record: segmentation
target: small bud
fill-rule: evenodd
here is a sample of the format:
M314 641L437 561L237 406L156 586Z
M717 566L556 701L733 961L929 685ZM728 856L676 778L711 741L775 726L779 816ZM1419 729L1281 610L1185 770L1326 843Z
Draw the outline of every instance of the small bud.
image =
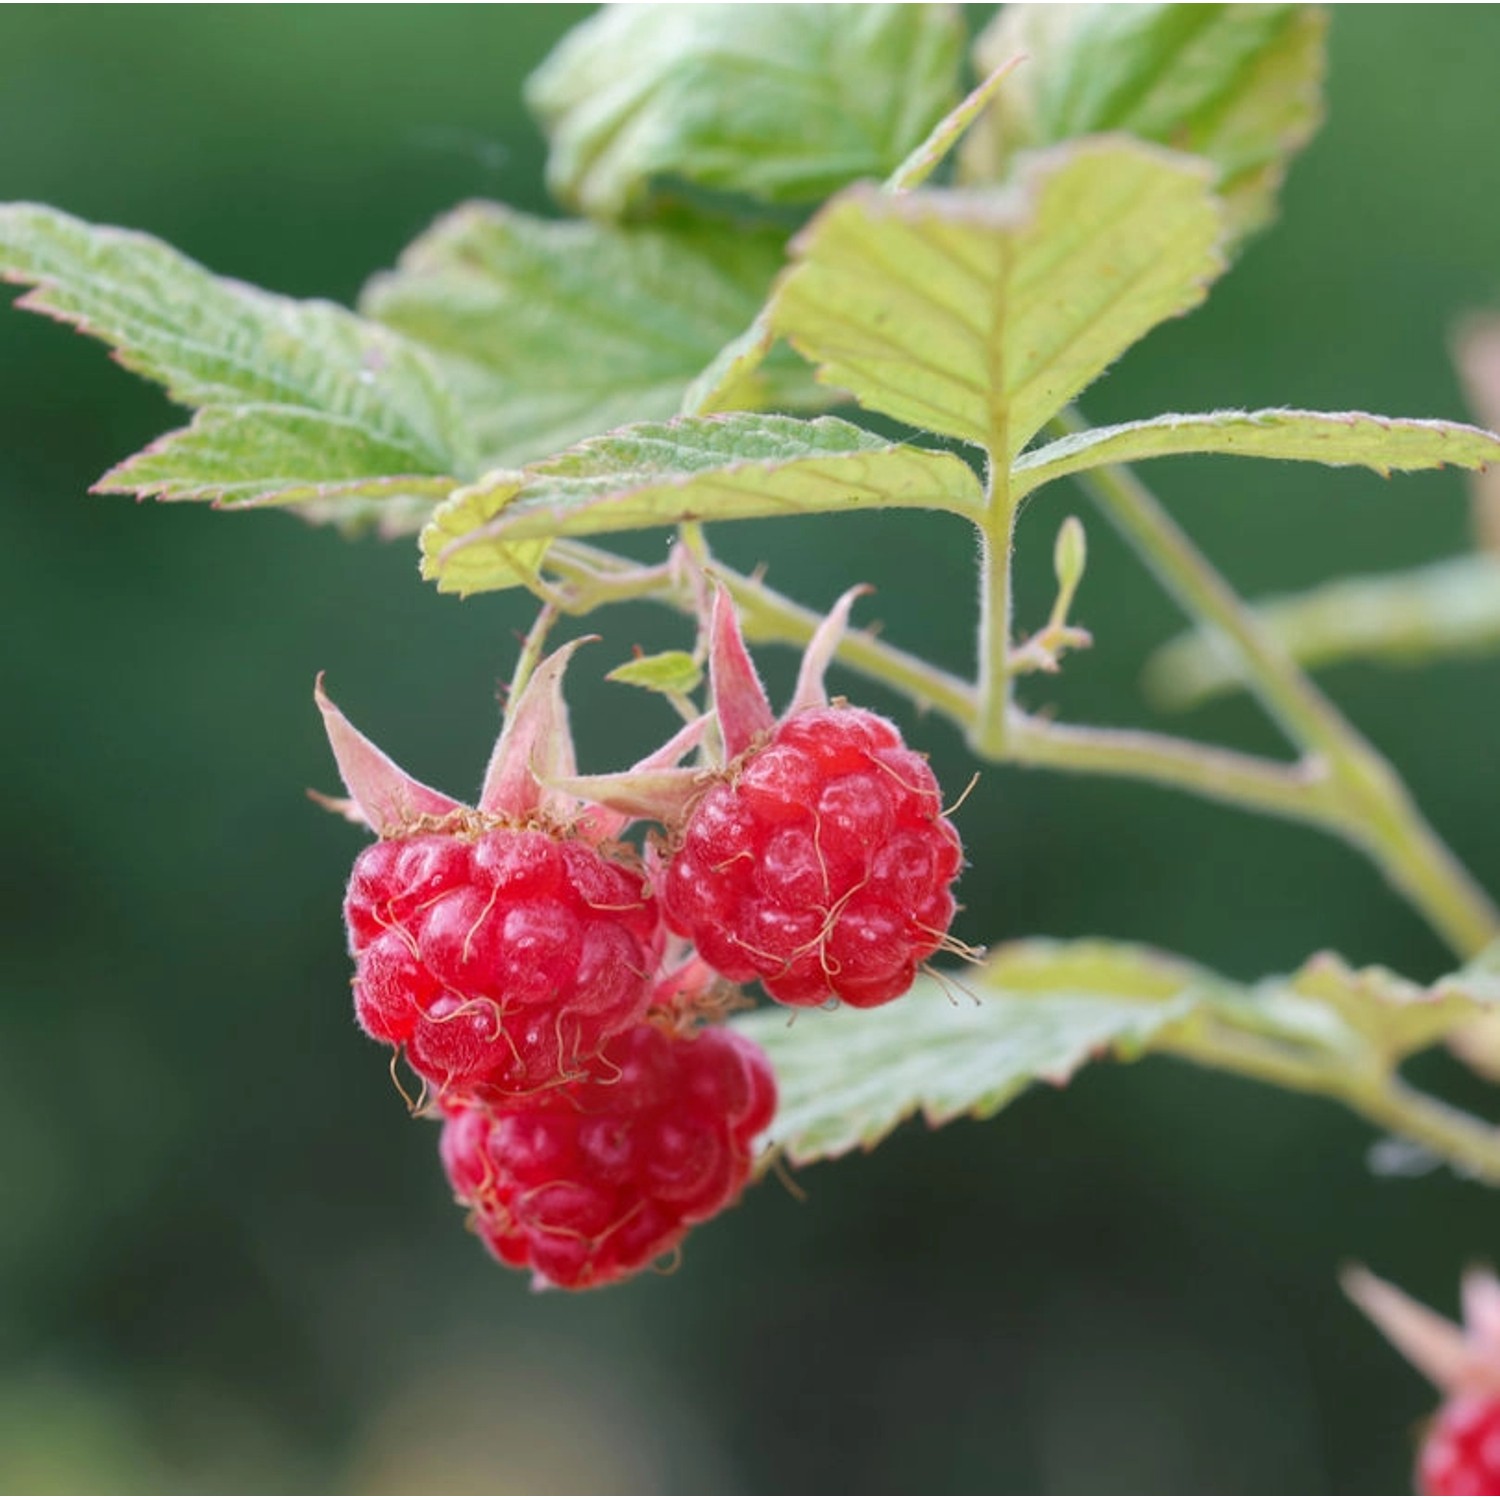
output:
M1060 527L1054 547L1054 569L1058 584L1060 598L1070 603L1080 584L1086 567L1087 553L1086 535L1083 525L1076 516L1069 516Z

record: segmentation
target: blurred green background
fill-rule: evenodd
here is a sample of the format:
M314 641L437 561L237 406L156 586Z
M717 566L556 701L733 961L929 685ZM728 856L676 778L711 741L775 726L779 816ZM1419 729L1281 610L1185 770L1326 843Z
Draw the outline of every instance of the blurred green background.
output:
M0 312L0 593L6 609L0 821L8 861L0 1045L0 1487L34 1489L1381 1491L1407 1484L1414 1424L1433 1398L1338 1296L1335 1268L1355 1256L1450 1311L1462 1262L1500 1253L1500 1197L1440 1172L1391 1179L1370 1170L1371 1131L1335 1108L1163 1061L1087 1071L1064 1093L1038 1088L990 1124L904 1130L875 1155L806 1171L802 1204L772 1181L691 1241L681 1273L586 1297L534 1296L467 1237L436 1166L434 1128L407 1120L378 1050L352 1030L338 903L358 837L301 796L335 782L309 693L320 667L349 712L423 778L464 795L475 786L527 600L503 595L458 604L417 581L410 545L351 544L288 519L87 498L89 482L177 418L164 400L65 329ZM272 8L8 8L0 12L0 193L155 232L219 270L286 292L347 299L437 213L467 195L543 208L540 140L518 104L518 82L581 11L556 7ZM1333 18L1329 126L1292 172L1282 224L1254 245L1200 313L1155 335L1087 400L1096 421L1216 405L1294 404L1461 416L1444 338L1463 309L1500 298L1500 8L1341 7ZM965 939L1098 933L1162 944L1244 977L1292 966L1320 945L1430 977L1446 955L1362 862L1325 838L1133 785L989 770L966 807ZM1205 460L1155 467L1152 479L1237 583L1254 592L1439 557L1464 545L1464 486L1449 472L1402 479ZM1328 680L1353 717L1406 771L1430 815L1492 889L1500 885L1500 663L1480 660L1407 675L1349 667ZM817 605L866 577L891 638L968 668L970 540L942 519L725 527L724 554ZM1078 612L1099 643L1026 699L1100 722L1151 722L1135 687L1139 662L1178 621L1101 525ZM575 720L590 768L618 766L666 727L645 696L598 680L629 648L682 643L682 626L646 609L616 613L574 675ZM1071 499L1051 492L1023 520L1022 623L1041 623L1052 532ZM1229 701L1178 726L1257 749L1277 744L1251 707ZM973 769L955 733L906 719L953 788ZM1434 1057L1422 1072L1484 1111L1491 1093Z

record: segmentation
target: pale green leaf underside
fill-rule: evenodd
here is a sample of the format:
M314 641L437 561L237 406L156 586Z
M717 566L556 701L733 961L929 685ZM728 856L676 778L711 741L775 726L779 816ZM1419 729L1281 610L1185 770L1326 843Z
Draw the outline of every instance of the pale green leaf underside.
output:
M1017 151L1103 132L1118 131L1204 157L1213 162L1233 233L1243 235L1271 218L1288 159L1308 141L1321 122L1326 20L1319 7L1303 5L1092 5L1006 5L975 45L976 66L984 70L1021 51L1029 60L965 144L960 167L966 181L1001 181Z
M898 507L944 509L973 518L983 499L973 470L959 457L892 442L828 416L812 420L762 414L738 413L623 428L527 468L523 488L491 504L466 505L460 532L453 501L437 514L424 541L424 576L435 579L443 592L508 587L526 579L515 563L517 544L534 548L555 537L580 537L698 520L715 521Z
M1193 1002L1193 971L1150 952L1103 944L1059 945L1039 943L1008 947L981 970L956 976L956 985L923 977L908 995L879 1009L795 1012L773 1007L734 1022L767 1051L777 1076L781 1104L769 1139L796 1165L873 1147L904 1120L919 1114L933 1127L966 1115L991 1116L1037 1080L1063 1084L1089 1058L1101 1052L1138 1050L1167 1024L1184 1017Z
M906 997L878 1009L795 1012L764 1009L733 1023L767 1050L777 1075L781 1102L769 1139L796 1165L873 1147L904 1120L919 1115L934 1127L966 1115L983 1117L996 1113L1033 1082L1065 1083L1086 1060L1106 1054L1128 1059L1156 1049L1192 1058L1200 1028L1238 1028L1352 1068L1391 1066L1463 1025L1493 1015L1500 1004L1500 976L1493 956L1425 990L1381 969L1354 971L1330 955L1319 955L1295 975L1246 987L1155 950L1091 940L1069 943L1031 940L1005 946L980 968L948 978L923 977Z
M1261 626L1298 662L1312 669L1351 659L1394 665L1415 665L1443 658L1500 651L1500 557L1480 554L1459 557L1404 572L1341 579L1299 594L1258 601L1254 611ZM1149 659L1144 680L1151 695L1162 706L1180 710L1245 686L1239 656L1211 635L1193 630L1170 641Z
M433 370L404 338L329 302L289 300L213 274L147 234L93 226L49 208L13 203L0 206L0 278L33 286L20 305L54 316L107 343L125 367L162 385L174 400L204 410L199 422L111 472L103 486L181 498L266 499L281 489L293 500L350 482L363 495L368 480L436 479L464 473L472 458L459 422Z
M1174 455L1217 454L1313 462L1333 466L1362 466L1383 474L1452 465L1472 469L1500 461L1500 436L1466 424L1436 420L1395 419L1358 412L1324 413L1285 409L1174 414L1069 435L1020 456L1013 469L1013 495L1020 495L1065 475L1100 466Z
M814 201L861 177L883 178L904 159L957 97L964 31L956 9L942 5L644 5L608 7L572 31L527 83L527 100L549 136L548 183L559 201L598 217L617 217L642 201L657 178L676 178L708 189L781 202Z
M819 378L851 391L862 404L918 426L989 447L1002 459L1012 458L1051 417L1152 327L1197 305L1222 263L1216 249L1221 222L1200 164L1123 139L1063 148L1034 158L1021 182L1008 189L887 195L857 187L829 204L794 243L795 265L780 284L772 310L772 327L819 367Z
M687 385L756 315L784 258L784 236L774 230L677 215L649 225L625 226L539 219L501 205L475 202L442 218L404 252L396 269L373 278L361 298L361 311L425 345L453 390L485 467L516 466L613 427L675 415ZM820 407L829 401L800 360L784 349L725 395L726 405Z

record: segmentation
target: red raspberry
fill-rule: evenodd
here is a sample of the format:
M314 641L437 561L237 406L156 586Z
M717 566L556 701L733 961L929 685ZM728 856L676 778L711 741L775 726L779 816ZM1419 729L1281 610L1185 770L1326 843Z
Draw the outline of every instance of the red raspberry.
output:
M692 1225L708 1220L737 1199L751 1173L753 1138L768 1126L775 1110L775 1084L768 1062L758 1046L728 1028L708 1027L689 1039L645 1023L611 1040L589 1076L530 1099L487 1109L467 1107L450 1112L440 1142L443 1164L457 1197L473 1211L473 1227L501 1263L533 1269L538 1284L578 1290L625 1279L678 1245Z
M1428 1495L1500 1495L1500 1396L1471 1394L1451 1396L1441 1407L1427 1433L1418 1459L1417 1482L1420 1493Z
M373 1038L405 1048L409 1064L446 1097L496 1098L541 1088L577 1072L608 1038L642 1020L650 1000L649 978L660 952L658 908L641 875L583 843L536 830L499 827L471 836L456 831L385 839L365 849L355 863L345 907L351 950L358 960L355 991L356 1017Z
M942 813L941 793L925 759L905 747L894 724L863 709L837 706L803 709L778 722L769 738L693 805L666 874L662 900L669 925L693 941L703 958L729 981L760 979L771 997L790 1005L817 1006L833 996L859 1008L882 1004L907 992L918 966L941 946L956 908L950 889L963 859L958 834Z

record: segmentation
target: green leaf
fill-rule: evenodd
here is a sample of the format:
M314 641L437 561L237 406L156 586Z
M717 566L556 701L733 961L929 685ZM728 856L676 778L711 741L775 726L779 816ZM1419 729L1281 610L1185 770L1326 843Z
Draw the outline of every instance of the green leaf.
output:
M919 191L893 196L858 187L833 200L794 242L795 265L780 284L772 308L772 327L819 367L819 378L850 390L862 404L919 426L989 447L1004 461L1014 456L1047 420L1157 323L1195 307L1222 264L1216 249L1221 220L1200 164L1122 139L1089 143L1037 156L1018 185L999 191Z
M515 561L517 547L541 549L553 537L578 537L699 520L714 521L898 507L944 509L974 519L983 495L974 471L960 457L892 442L828 416L808 421L782 416L737 413L622 428L526 468L524 487L461 513L472 525L462 530L457 505L444 506L423 537L424 573L448 593L512 586L525 580Z
M685 388L728 340L754 318L784 260L784 235L772 230L679 215L646 227L541 220L497 204L470 203L441 219L405 251L396 270L376 276L363 292L361 310L426 347L454 392L486 466L511 467L556 451L592 434L633 421L667 418L676 412ZM725 395L726 405L828 405L803 364L785 350Z
M1476 966L1447 978L1430 987L1419 986L1380 966L1355 971L1333 954L1318 954L1284 985L1292 996L1319 1001L1360 1037L1383 1061L1394 1063L1441 1040L1457 1028L1487 1016L1500 1000L1500 976Z
M697 415L734 408L735 394L753 375L777 346L770 322L770 307L764 305L743 332L728 342L690 385L679 409L683 415ZM883 185L886 192L905 192L921 185L946 158L963 134L981 114L1020 59L1015 58L998 68L936 124L926 139L900 164ZM799 392L800 399L790 403L804 409L817 405Z
M432 515L420 534L421 568L423 578L439 580L440 591L465 596L477 592L532 584L547 550L548 540L494 541L480 547L475 542L519 493L527 477L518 471L496 470L470 486L455 491Z
M923 977L906 997L879 1009L799 1012L765 1009L734 1023L767 1050L776 1073L781 1100L771 1139L797 1165L873 1147L905 1119L920 1113L934 1128L965 1115L988 1118L1037 1080L1062 1085L1089 1058L1109 1052L1134 1055L1167 1025L1184 1017L1194 1004L1201 980L1193 967L1146 950L1101 943L1057 944L1035 941L1002 948L983 968L947 981Z
M680 651L667 651L658 654L638 657L606 673L606 680L670 695L685 695L694 692L703 680L703 669L691 653Z
M1258 623L1296 662L1314 669L1342 661L1361 660L1389 666L1412 666L1443 658L1500 652L1500 558L1480 553L1457 557L1416 569L1383 575L1342 578L1302 593L1259 601L1253 606ZM1239 657L1211 633L1194 630L1183 633L1159 649L1147 663L1144 678L1148 694L1162 707L1181 710L1246 686Z
M642 205L656 179L676 179L706 189L782 203L812 202L861 177L883 178L901 163L957 98L964 30L957 9L944 5L876 5L690 6L643 4L608 7L570 33L528 82L526 97L549 137L548 184L560 202L596 217L617 217Z
M1332 955L1318 955L1294 975L1247 987L1155 950L1101 941L1024 940L1001 948L980 968L960 975L923 977L906 997L879 1009L790 1013L780 1008L764 1009L733 1023L767 1050L777 1075L781 1101L770 1139L797 1165L874 1146L904 1120L919 1114L933 1127L966 1115L982 1118L996 1113L1033 1082L1065 1083L1088 1059L1110 1054L1126 1061L1155 1050L1275 1081L1277 1059L1284 1059L1296 1080L1341 1098L1390 1073L1404 1058L1454 1033L1469 1034L1500 1019L1500 945L1460 972L1425 988L1377 967L1355 971Z
M1364 466L1382 475L1452 465L1473 469L1500 462L1500 436L1466 424L1436 420L1394 419L1359 412L1321 413L1287 408L1185 415L1174 414L1072 434L1020 456L1013 469L1013 495L1020 495L1067 474L1111 464L1184 454L1219 454L1313 462L1331 466Z
M1320 8L1304 5L1061 5L1006 5L975 45L976 64L984 70L1021 51L1030 59L965 144L960 165L966 181L1001 181L1018 151L1104 132L1121 132L1208 158L1213 164L1233 235L1241 237L1270 220L1289 159L1309 141L1321 122L1326 20Z
M362 508L381 495L406 504L452 487L445 476L465 474L473 461L461 425L435 372L405 339L330 303L282 298L213 274L156 239L137 233L93 226L47 207L0 204L0 278L33 286L19 305L47 313L107 343L124 366L164 387L173 400L202 409L192 427L170 435L105 476L96 488L175 498L337 505L346 499Z

